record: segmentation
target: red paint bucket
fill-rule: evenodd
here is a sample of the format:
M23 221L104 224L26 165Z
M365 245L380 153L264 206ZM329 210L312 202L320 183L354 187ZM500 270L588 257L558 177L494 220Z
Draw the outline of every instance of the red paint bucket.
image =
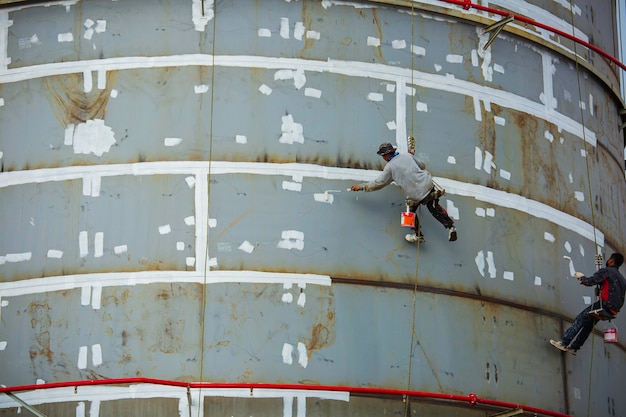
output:
M402 212L401 215L401 226L404 227L409 227L413 228L415 224L415 213L409 211L407 212Z
M604 342L607 343L616 343L618 342L617 335L617 328L606 328L604 332Z

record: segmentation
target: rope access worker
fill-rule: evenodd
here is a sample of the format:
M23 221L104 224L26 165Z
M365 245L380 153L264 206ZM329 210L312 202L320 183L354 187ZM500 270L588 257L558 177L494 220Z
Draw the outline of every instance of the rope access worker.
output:
M600 269L589 278L580 272L576 272L575 275L582 285L588 286L599 285L600 287L599 300L586 308L578 314L570 328L566 331L563 337L558 341L550 340L550 344L558 349L575 355L580 348L585 342L595 325L600 320L589 313L602 308L604 316L612 318L616 316L622 307L624 303L626 291L626 280L623 275L619 272L619 267L623 264L624 256L619 253L614 253L606 260L606 267Z
M457 232L453 221L445 210L439 203L439 197L430 173L425 168L425 163L412 155L413 152L404 154L398 153L391 143L385 142L379 146L377 153L387 162L381 174L373 181L362 184L356 184L351 187L352 192L362 190L366 192L376 191L388 185L393 181L401 188L406 197L406 204L410 211L415 213L420 204L424 204L435 219L441 223L448 231L448 241L457 241ZM424 242L425 240L420 230L419 221L416 215L413 234L407 234L404 238L409 242Z

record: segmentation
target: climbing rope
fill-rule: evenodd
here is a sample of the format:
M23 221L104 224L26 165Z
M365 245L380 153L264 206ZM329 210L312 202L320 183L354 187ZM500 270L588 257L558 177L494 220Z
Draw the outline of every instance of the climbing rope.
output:
M411 340L409 352L409 358L407 382L407 391L411 391L411 375L414 350L415 337L416 337L415 331L417 296L419 277L419 264L421 241L418 237L416 251L415 274L413 293L413 309L411 329ZM411 11L410 15L411 21L411 44L409 49L411 56L411 88L415 88L414 77L414 54L413 50L414 44L414 26L415 14L414 3L412 0L411 5ZM414 129L414 107L415 93L411 95L411 106L410 111L411 117L410 121L411 125L411 134L408 139L409 149L415 149L415 140L413 135ZM405 399L405 412L404 417L410 417L410 396ZM416 211L415 221L418 222L421 215L421 204ZM417 234L421 234L421 225L418 223Z
M215 86L215 63L216 39L217 2L213 2L213 9L212 53L211 78L211 101L209 131L209 150L208 161L207 184L207 193L206 222L203 226L207 230L206 234L203 273L203 293L201 309L201 328L200 365L200 372L199 376L200 382L204 381L204 377L203 370L204 366L205 344L205 322L207 299L207 275L209 251L209 235L208 231L209 227L210 211L211 179L213 128L213 122ZM197 416L200 417L202 407L198 404ZM199 402L202 397L201 388L198 396ZM204 0L202 3L202 12L204 16ZM189 400L191 410L191 397Z
M588 154L587 150L588 146L585 127L585 119L583 107L579 105L583 139L583 144L585 152L585 161L590 207L594 241L594 248L597 252L598 245L597 240L597 232L595 220L595 213L593 203L593 197ZM591 394L592 380L592 376L595 339L596 338L592 337L591 344L591 356L589 369L587 403L587 417L590 417ZM574 42L574 47L573 51L575 60L575 67L577 78L579 98L582 103L582 89L580 76L579 61L576 42ZM575 33L573 3L570 5L571 25L573 36ZM596 269L602 267L596 261Z

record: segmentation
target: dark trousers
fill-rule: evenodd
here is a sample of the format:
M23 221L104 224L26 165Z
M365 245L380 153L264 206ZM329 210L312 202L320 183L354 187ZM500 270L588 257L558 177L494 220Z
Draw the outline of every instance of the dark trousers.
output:
M432 216L446 228L450 228L454 225L454 221L449 216L447 212L439 203L439 199L434 197L435 188L433 187L428 195L424 199L417 203L415 200L407 199L407 203L409 210L415 213L420 205L425 205ZM421 235L420 228L419 219L416 213L415 220L415 224L414 228L417 235Z
M577 350L583 345L591 332L598 321L599 320L589 315L590 310L600 309L600 302L596 302L589 306L579 313L570 327L565 333L562 339L562 343L566 346L570 345L571 348Z

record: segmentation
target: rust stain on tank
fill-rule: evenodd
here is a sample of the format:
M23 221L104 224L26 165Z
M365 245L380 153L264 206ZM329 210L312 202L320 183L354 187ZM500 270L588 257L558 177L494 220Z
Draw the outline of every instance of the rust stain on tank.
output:
M37 357L41 356L45 356L49 362L52 362L53 353L50 348L50 334L48 330L52 326L52 321L48 313L50 309L49 304L32 302L29 306L28 312L31 318L31 326L36 332L34 336L37 345L33 345L30 347L29 354L32 361Z
M336 335L335 328L334 297L331 295L318 298L318 299L324 307L325 313L320 317L316 321L311 330L311 335L310 340L306 343L307 351L307 356L310 358L313 351L322 349L322 348L330 346L334 343Z
M78 124L86 122L87 120L100 119L104 120L107 106L112 87L115 85L118 75L118 71L107 71L106 76L106 82L107 88L100 90L95 85L91 92L84 92L84 77L82 73L78 74L67 74L47 77L43 78L43 84L45 88L45 94L57 119L61 122L62 126L66 127L70 124Z
M372 12L373 22L376 26L380 41L382 43L383 38L381 24L376 9L372 9ZM375 54L383 64L387 64L382 52L381 46L380 45L376 47L374 47L374 52Z

